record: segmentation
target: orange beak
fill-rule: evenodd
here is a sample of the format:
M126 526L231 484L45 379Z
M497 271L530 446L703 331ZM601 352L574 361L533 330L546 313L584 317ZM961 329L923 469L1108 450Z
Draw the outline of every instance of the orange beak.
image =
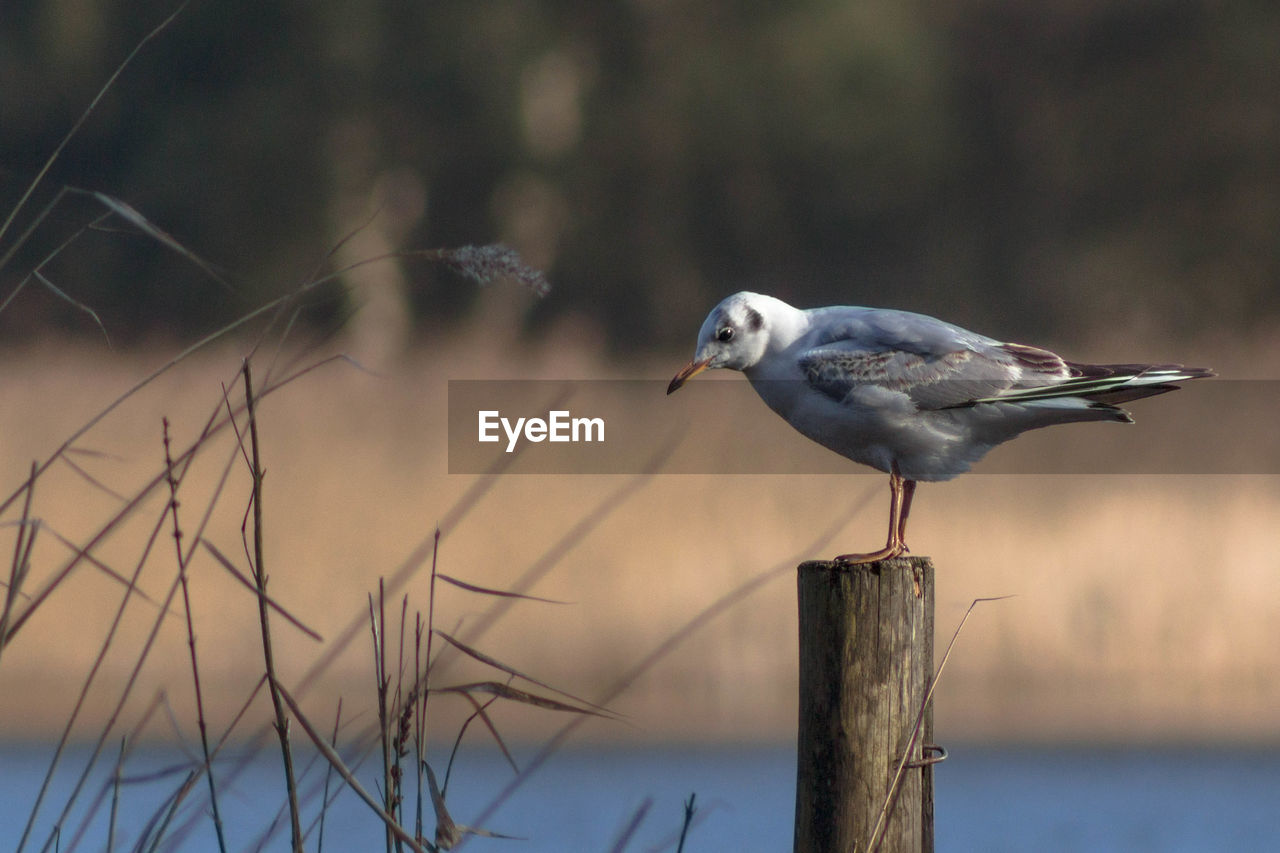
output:
M667 391L668 395L679 389L686 382L694 376L706 370L710 366L711 358L692 361L686 365L674 376L669 385Z

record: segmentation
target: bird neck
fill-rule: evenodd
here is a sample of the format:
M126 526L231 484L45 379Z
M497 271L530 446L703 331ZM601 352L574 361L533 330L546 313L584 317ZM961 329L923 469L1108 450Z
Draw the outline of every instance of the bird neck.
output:
M808 313L779 300L773 300L773 304L767 314L768 334L767 353L781 352L789 347L809 330L810 322Z

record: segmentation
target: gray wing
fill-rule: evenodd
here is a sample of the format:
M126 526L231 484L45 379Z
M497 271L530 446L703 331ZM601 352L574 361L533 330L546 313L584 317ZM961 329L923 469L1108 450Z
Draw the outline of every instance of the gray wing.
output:
M1056 383L1069 375L1069 367L1056 354L1032 347L1003 343L926 316L906 312L867 309L841 317L816 318L815 329L820 330L798 356L798 365L812 388L839 401L859 386L873 385L906 394L920 409L938 409L965 406L1000 395L1013 388L1041 386Z

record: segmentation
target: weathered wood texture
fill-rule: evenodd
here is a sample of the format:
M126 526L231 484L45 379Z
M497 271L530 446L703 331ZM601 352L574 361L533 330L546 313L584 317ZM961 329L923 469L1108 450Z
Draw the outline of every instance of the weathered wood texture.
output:
M923 702L933 670L934 572L930 559L910 556L855 566L815 560L798 567L799 631L799 718L795 839L795 853L845 853L867 851ZM929 853L933 848L933 788L931 766L905 768L881 833L880 850ZM922 744L932 743L932 708L928 708L920 732L910 750L908 761L920 761Z

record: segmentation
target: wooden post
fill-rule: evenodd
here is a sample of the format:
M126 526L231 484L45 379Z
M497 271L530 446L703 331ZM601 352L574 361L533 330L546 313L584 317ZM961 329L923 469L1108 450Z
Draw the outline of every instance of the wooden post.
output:
M895 790L891 789L923 703L933 671L934 570L928 557L908 557L857 565L812 560L798 566L799 632L799 716L795 842L795 853L863 853L873 849L930 853L933 849L933 783L931 766L910 766L922 758L922 744L932 744L932 709L928 707ZM890 808L878 831L878 848L871 843L887 801Z

